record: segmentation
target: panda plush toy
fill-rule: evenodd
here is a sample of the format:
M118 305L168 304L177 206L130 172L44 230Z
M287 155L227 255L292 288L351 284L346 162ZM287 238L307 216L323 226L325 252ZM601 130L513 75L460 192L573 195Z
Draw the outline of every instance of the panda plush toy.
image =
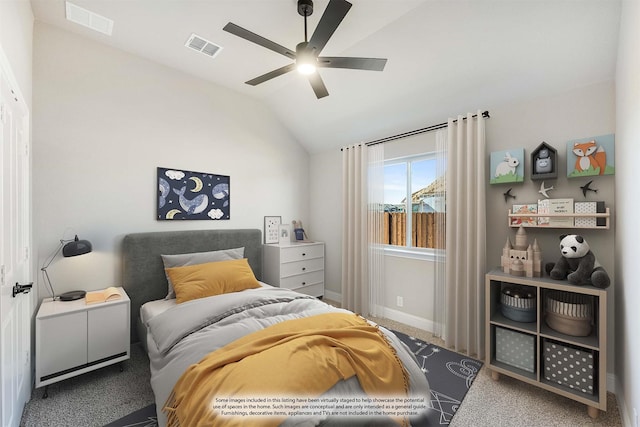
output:
M608 273L599 264L585 239L579 235L560 235L560 249L562 256L556 263L547 265L547 270L552 279L561 280L567 279L570 284L579 285L592 285L599 288L607 288L610 284L610 279Z

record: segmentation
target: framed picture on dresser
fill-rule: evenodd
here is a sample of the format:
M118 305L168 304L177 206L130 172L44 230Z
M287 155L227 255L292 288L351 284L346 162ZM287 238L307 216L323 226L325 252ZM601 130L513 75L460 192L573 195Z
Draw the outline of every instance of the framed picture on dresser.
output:
M288 224L280 224L278 227L279 242L278 243L282 245L286 245L291 243L291 226Z
M282 221L281 216L264 216L264 244L279 243L279 227Z

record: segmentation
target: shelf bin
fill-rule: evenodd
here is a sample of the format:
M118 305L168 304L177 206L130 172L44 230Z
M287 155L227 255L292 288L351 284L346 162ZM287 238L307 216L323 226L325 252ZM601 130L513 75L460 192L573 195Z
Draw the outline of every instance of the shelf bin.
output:
M535 336L500 327L495 327L495 357L497 361L532 373L535 372L535 363L536 359L535 354Z
M597 387L597 372L595 367L597 366L597 356L594 351L582 348L565 343L562 343L547 339L543 339L543 358L542 362L544 377L547 381L557 384L587 395L594 395Z

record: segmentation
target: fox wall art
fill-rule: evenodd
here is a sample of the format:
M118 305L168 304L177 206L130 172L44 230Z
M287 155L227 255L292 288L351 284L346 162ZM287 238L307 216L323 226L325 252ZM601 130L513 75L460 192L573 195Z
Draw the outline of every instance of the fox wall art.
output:
M567 142L567 176L570 178L589 176L608 175L613 175L615 171L614 162L614 134L600 136L574 140Z

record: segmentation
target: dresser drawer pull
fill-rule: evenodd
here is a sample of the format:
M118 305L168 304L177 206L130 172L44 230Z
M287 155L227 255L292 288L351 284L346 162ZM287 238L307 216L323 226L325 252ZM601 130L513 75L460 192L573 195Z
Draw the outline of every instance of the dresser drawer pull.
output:
M306 282L302 282L302 285L306 285Z
M303 266L302 271L306 271L306 267L304 267Z
M306 253L302 253L302 256L306 256Z

